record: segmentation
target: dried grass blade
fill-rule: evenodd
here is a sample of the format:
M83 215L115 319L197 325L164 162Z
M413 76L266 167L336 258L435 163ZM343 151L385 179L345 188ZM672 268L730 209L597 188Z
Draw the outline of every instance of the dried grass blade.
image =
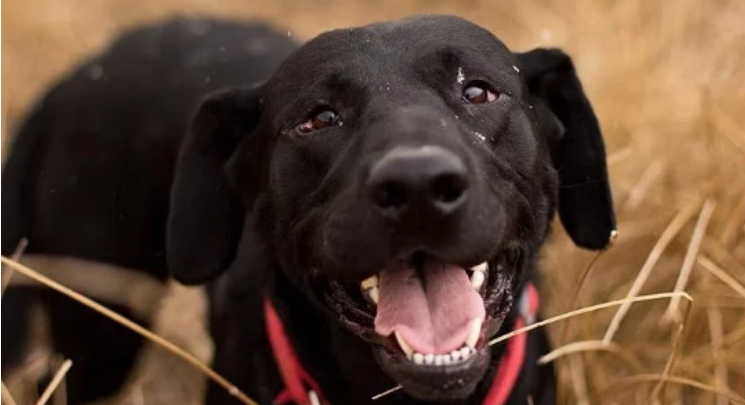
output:
M700 249L703 239L717 203L709 198L706 202L701 210L696 224L687 250L686 255L673 291L683 291L686 287ZM672 298L662 319L668 322L680 322L679 312L680 298Z
M701 346L687 354L686 359L686 363L694 363L697 365L711 359L711 356L708 350L708 346ZM745 339L745 327L734 330L723 337L721 344L723 350Z
M398 385L376 395L371 398L374 401L393 393L401 389L403 387L400 385Z
M30 278L82 304L137 333L190 364L225 389L233 396L245 404L250 405L259 405L226 379L188 352L121 315L90 299L44 276L38 272L22 264L2 256L0 259L3 264L13 267L17 271Z
M489 341L489 345L493 345L504 341L516 336L544 326L550 324L580 315L598 311L604 309L633 303L650 301L679 296L693 303L693 298L688 294L684 292L674 293L676 292L669 292L667 293L659 293L626 298L593 305L558 315L542 321L537 322L525 327L516 330L493 339Z
M619 210L622 213L626 213L635 210L639 206L646 196L649 190L656 181L664 172L665 165L661 161L657 160L650 164L640 177L629 193L627 199Z
M745 298L745 287L736 280L724 270L718 266L705 256L701 256L697 259L697 263L735 291L736 292Z
M588 395L587 382L582 362L576 357L571 357L569 361L570 375L576 398L577 404L582 405L589 405L590 401Z
M741 225L744 232L745 230L745 192L744 190L736 205L734 212L731 212L731 216L722 233L722 242L726 248L732 248L733 244L735 243L738 230Z
M5 269L3 265L1 276L1 288L0 292L4 293L7 286L15 270L11 267ZM19 260L28 244L28 240L26 238L22 238L16 248L11 255L11 259L15 261Z
M717 127L719 133L723 135L735 146L745 153L745 130L739 127L733 118L722 110L722 108L716 105L712 105L709 111L714 117L712 121Z
M595 264L603 254L607 250L601 250L595 254L583 271L574 290L569 306L566 310L568 311L573 309L577 304L579 300L579 295L586 280ZM565 322L561 335L561 342L566 342L569 329L569 322Z
M699 204L695 204L691 204L683 208L679 212L663 232L650 253L646 261L642 267L626 297L631 298L638 295L650 274L653 269L670 243L694 214ZM615 334L619 328L623 319L629 310L633 301L628 301L620 307L611 321L603 340L607 343L613 340Z
M69 370L72 366L72 361L68 359L64 362L62 364L42 394L37 401L35 405L45 405L51 397L57 387L63 380L65 376Z
M687 306L683 321L679 326L674 338L672 351L671 351L658 383L656 385L652 393L653 402L660 403L659 397L664 387L665 378L670 375L681 348L684 337L684 333L690 319L692 305L690 302Z
M741 260L736 259L729 251L714 238L705 238L702 245L702 248L706 256L710 258L712 262L721 263L720 267L726 267L730 269L731 273L738 276L740 275L745 276L745 265L741 264ZM739 283L745 283L745 277L733 277L733 279L738 280Z
M601 340L588 340L573 342L557 348L539 358L537 363L542 365L550 363L566 355L591 351L601 351L614 354L625 361L636 373L643 373L643 366L641 362L629 352L616 343L612 342L607 344Z
M711 340L712 358L715 359L715 380L718 388L726 390L728 386L728 374L727 366L722 353L723 341L723 324L721 311L718 306L715 304L707 309L709 328ZM718 398L717 405L726 405L727 401L722 398Z
M620 150L612 153L608 155L607 160L607 164L609 167L617 164L625 160L629 157L632 156L633 150L632 146L628 146Z
M657 382L662 379L667 383L679 384L691 387L723 397L738 404L745 404L745 399L730 391L717 388L698 381L683 377L675 376L668 376L664 377L659 374L642 374L619 379L615 385L607 388L604 391L605 394L616 391L626 386L648 382Z
M67 405L67 392L66 379L62 379L59 384L54 391L52 398L52 405ZM60 356L55 356L52 360L53 365L58 365L61 367L64 363L64 359Z
M6 405L17 405L16 401L15 400L10 392L6 386L4 382L2 382L1 389L1 399L3 404Z

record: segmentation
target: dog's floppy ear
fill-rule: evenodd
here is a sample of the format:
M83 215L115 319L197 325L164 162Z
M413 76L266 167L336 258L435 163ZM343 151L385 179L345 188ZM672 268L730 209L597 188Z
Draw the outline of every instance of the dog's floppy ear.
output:
M206 98L199 106L181 150L172 187L167 235L167 259L172 275L179 281L186 284L203 283L221 274L234 259L243 227L246 211L245 204L228 175L229 162L238 149L242 154L250 149L255 140L260 111L259 85L249 88L229 89L218 92Z
M559 121L563 134L555 143L552 156L560 177L559 214L565 228L572 239L579 246L590 249L603 249L609 244L616 228L616 223L607 171L604 145L598 121L577 77L572 61L563 51L555 49L538 49L523 53L516 54L521 75L524 79L532 96L540 100ZM540 123L544 126L555 127L555 122ZM546 114L538 111L539 119L546 120Z

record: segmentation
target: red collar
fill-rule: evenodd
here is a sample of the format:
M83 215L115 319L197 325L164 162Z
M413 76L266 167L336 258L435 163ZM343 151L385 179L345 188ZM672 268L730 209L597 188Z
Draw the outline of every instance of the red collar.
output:
M291 403L298 405L317 405L326 404L325 399L319 385L302 366L290 342L278 313L269 299L265 299L265 319L269 341L271 345L275 360L286 388L274 399L273 405L285 405ZM503 405L514 387L524 362L528 335L521 333L508 341L506 351L500 362L492 383L482 405ZM537 290L532 284L528 284L524 289L520 302L520 314L515 321L513 329L518 329L534 322L539 306L539 296Z

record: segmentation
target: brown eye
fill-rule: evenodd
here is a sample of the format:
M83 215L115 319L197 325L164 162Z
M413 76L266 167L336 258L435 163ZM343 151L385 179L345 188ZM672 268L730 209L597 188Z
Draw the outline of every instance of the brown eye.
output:
M323 129L328 127L340 125L341 121L339 115L334 111L330 109L323 109L314 114L313 117L302 123L298 126L298 130L302 133L308 133L317 130Z
M479 104L488 103L493 101L497 99L498 95L497 93L491 90L485 85L480 83L470 85L464 89L462 97L464 102L472 104Z

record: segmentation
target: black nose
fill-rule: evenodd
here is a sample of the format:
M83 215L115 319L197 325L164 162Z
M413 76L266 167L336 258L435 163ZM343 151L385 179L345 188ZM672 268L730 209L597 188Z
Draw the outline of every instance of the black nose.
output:
M423 146L421 147L399 147L390 151L372 166L367 183L371 199L375 207L387 218L395 220L402 220L408 215L424 218L434 215L440 217L452 214L466 201L468 186L467 169L462 159L455 154L437 146Z

